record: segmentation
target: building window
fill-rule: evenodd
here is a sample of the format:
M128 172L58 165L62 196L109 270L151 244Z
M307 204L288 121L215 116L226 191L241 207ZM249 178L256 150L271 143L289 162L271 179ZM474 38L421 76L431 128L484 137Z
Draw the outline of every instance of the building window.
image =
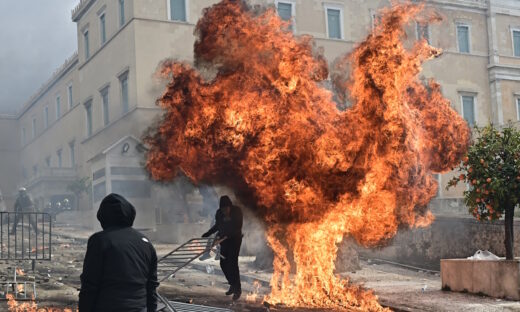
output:
M109 87L105 87L101 92L102 103L103 115L103 122L106 127L108 125L110 120L109 117Z
M516 102L517 114L517 120L520 121L520 97L518 98L516 98Z
M24 128L22 128L22 145L25 145L27 141L26 138L26 129Z
M520 30L513 30L512 33L513 46L513 50L514 56L519 57L520 57Z
M127 113L129 110L129 103L128 84L128 72L126 72L126 73L120 76L121 97L121 100L123 113Z
M186 15L186 0L169 0L169 15L170 20L180 21L184 21L185 22L187 20Z
M102 46L106 41L106 28L105 13L103 12L99 17L100 28L100 32L101 44Z
M70 161L71 167L75 167L75 142L73 141L69 143L69 149Z
M125 23L125 1L123 0L119 0L119 26L122 27Z
M471 95L463 95L461 96L462 100L462 112L463 118L467 121L469 126L471 127L475 125L476 121L475 116L475 97Z
M62 97L58 96L56 98L56 120L60 118L61 116L61 98Z
M290 2L286 2L278 1L276 4L278 14L282 20L286 21L291 22L290 28L288 29L293 30L294 20L295 10L294 3Z
M429 25L427 23L417 22L416 25L417 40L426 40L428 44L432 44L430 42Z
M62 150L60 149L56 152L57 156L57 166L58 168L62 168Z
M85 59L88 59L90 57L89 40L89 31L87 30L85 30L83 34L84 43L84 47Z
M90 137L92 134L93 129L92 118L92 101L90 101L85 104L86 116L86 125L87 137Z
M51 165L51 157L49 156L45 158L46 167L49 168Z
M325 7L326 11L327 29L328 38L335 39L343 39L342 28L343 23L342 18L343 14L341 8L331 7Z
M47 105L44 109L44 128L45 130L48 126L49 120L49 109Z
M32 122L32 138L33 140L36 136L36 118L33 117Z
M68 102L69 108L72 108L73 106L73 88L71 83L68 87Z
M470 53L470 41L469 26L467 25L457 25L457 35L458 49L460 53Z

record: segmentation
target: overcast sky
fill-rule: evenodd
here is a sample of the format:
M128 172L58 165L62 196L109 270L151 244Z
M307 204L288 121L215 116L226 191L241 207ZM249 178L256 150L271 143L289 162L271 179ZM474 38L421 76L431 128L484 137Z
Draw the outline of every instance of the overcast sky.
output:
M0 113L13 113L18 111L36 90L38 90L41 86L62 63L77 50L76 24L71 21L71 11L80 0L0 0Z

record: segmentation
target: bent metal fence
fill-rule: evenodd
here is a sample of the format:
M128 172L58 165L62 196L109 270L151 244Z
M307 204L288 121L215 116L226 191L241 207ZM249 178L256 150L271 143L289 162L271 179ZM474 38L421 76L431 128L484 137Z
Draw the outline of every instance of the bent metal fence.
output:
M43 261L45 260L50 261L52 252L52 242L51 238L52 232L52 218L48 213L30 212L0 212L0 260L33 260L33 265L35 260Z

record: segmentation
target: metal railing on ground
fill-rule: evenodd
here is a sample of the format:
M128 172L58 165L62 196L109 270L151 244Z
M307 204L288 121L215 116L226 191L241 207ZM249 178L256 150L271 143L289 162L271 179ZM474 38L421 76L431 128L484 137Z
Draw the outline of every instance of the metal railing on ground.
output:
M218 240L212 237L206 238L195 238L191 239L159 259L158 262L158 274L160 282L173 278L177 272L188 265L192 262L200 257L204 254L212 251L214 246L220 243L223 240ZM197 311L216 312L232 312L231 310L190 304L185 304L168 300L158 293L158 296L162 304L157 311L178 312L193 312Z
M52 219L50 215L46 213L30 212L0 212L0 260L45 260L50 261L52 254Z
M46 213L32 212L0 212L0 260L9 261L16 261L31 260L33 272L34 270L36 261L50 261L52 254L52 219L50 215ZM35 277L28 281L22 270L14 267L14 279L0 282L0 291L4 293L5 299L10 295L16 300L34 300L36 297L36 288Z

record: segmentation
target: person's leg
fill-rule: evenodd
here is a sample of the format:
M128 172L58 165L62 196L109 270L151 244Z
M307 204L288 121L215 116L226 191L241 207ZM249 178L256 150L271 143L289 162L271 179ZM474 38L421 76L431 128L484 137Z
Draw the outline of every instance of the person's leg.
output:
M17 226L20 220L19 221L20 216L19 213L15 213L14 215L15 215L13 226L11 232L11 234L14 234L16 232Z
M241 246L242 238L233 239L232 244L232 249L229 253L230 255L230 259L229 268L233 287L234 287L235 294L234 298L235 300L239 298L241 294L241 286L239 266L238 260Z
M230 251L229 241L228 243L227 240L221 243L221 254L222 256L220 260L220 266L223 272L226 279L230 285L230 291L233 286L229 268L230 268L229 259L228 255Z

